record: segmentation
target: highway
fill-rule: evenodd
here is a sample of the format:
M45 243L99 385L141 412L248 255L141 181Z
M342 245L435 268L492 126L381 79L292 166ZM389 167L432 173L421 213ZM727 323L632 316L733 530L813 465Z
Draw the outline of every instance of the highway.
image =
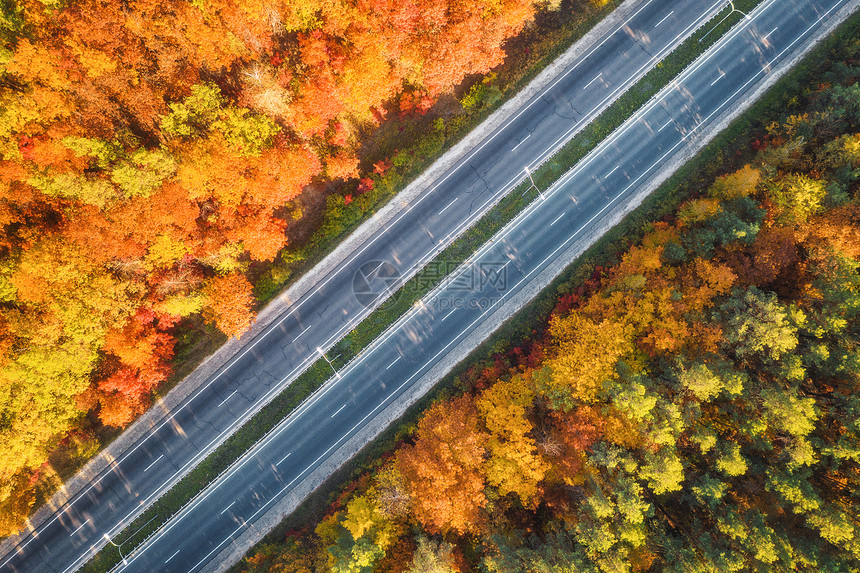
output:
M176 482L381 303L385 295L416 272L525 177L525 167L535 168L689 35L726 5L725 0L686 0L680 3L642 0L623 23L610 31L536 96L443 175L381 231L370 238L266 330L246 344L243 351L191 395L162 422L116 460L34 532L27 531L14 541L13 550L0 557L0 571L27 573L69 573L79 567ZM335 433L343 417L323 418L324 425ZM390 376L398 376L405 361L391 367ZM188 559L179 555L173 563L180 568ZM281 467L285 472L293 463L286 460Z
M767 0L668 87L520 214L467 262L345 368L322 389L126 559L116 570L129 573L158 571L199 572L227 546L351 436L403 392L510 297L522 289L561 252L611 210L619 207L652 175L690 144L697 134L716 121L723 112L744 99L778 63L789 58L821 25L849 0Z

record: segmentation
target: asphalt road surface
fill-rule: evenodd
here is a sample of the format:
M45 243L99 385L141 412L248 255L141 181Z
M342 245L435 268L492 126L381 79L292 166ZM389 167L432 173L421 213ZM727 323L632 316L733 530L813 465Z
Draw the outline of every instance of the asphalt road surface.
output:
M505 123L469 153L381 231L362 246L262 334L253 339L237 357L172 412L170 416L136 444L35 532L22 535L13 551L0 558L1 571L70 573L82 564L116 534L157 497L180 478L319 357L320 349L328 349L381 302L380 292L395 287L431 259L502 196L523 179L525 166L535 167L643 75L693 31L725 5L725 0L688 0L678 3L650 0L638 4L626 22L612 30ZM390 264L377 268L375 261L386 261Z
M297 483L441 358L507 298L516 293L597 220L636 191L638 186L668 161L724 111L747 96L777 63L787 58L848 0L768 0L676 81L539 198L462 267L329 382L326 387L252 449L241 460L134 552L118 570L125 572L173 571L182 573L199 571Z

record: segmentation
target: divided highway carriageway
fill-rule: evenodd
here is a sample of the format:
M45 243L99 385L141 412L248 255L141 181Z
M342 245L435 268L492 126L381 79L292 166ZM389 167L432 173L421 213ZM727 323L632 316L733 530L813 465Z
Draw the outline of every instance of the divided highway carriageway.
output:
M358 283L394 290L525 177L524 167L534 168L727 3L696 0L678 2L640 1L627 20L610 32L495 131L337 267L167 417L34 532L23 534L10 552L0 558L0 571L70 573L78 568L145 508L369 313L382 297L362 297ZM603 214L616 207L696 133L749 90L847 0L768 0L677 81L514 220L467 265L384 335L225 474L127 558L120 571L198 571L333 451L425 371L508 297L512 296ZM464 303L462 281L470 281L469 298L496 301L491 305Z

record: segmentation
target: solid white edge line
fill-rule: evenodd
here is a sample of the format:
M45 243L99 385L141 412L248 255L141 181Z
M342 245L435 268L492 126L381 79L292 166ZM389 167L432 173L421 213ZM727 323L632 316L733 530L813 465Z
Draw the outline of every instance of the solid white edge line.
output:
M678 46L671 47L680 38L688 35L690 31L698 28L701 24L701 20L708 15L708 19L715 17L710 15L712 11L726 3L726 0L718 0L694 22L677 35L653 57L628 78L632 78L638 75L653 62L657 62L661 61ZM539 156L536 163L540 164L544 161L547 155L552 155L564 144L559 144L568 138L569 134L577 129L575 125L548 147L546 151ZM625 89L634 83L628 80L628 83L620 85L593 109L597 109L616 96L620 90ZM589 122L599 115L592 111L582 119L588 118ZM715 15L723 9L721 8Z
M674 38L646 63L630 76L626 82L618 86L578 122L549 146L533 163L538 165L545 161L547 156L555 154L566 142L571 135L592 121L599 115L598 110L602 111L602 106L614 98L621 92L640 79L636 77L654 62L659 62L678 47L672 45L691 30L700 26L702 20L712 18L711 12L726 2L720 0L715 3L694 22ZM457 237L463 230L471 227L474 223L484 212L484 207L494 202L497 198L507 195L512 188L520 184L525 179L518 175L502 186L483 203L473 211L474 216L465 220L441 240L439 244L447 243ZM439 253L431 253L423 260L419 261L408 270L404 275L409 275L413 269L422 267ZM339 338L350 326L332 336L329 340ZM491 140L487 140L481 147L487 144ZM523 196L529 191L525 190Z
M397 324L393 325L389 332L384 336L377 339L377 343L380 344L384 343L387 339L394 335L398 334L398 330L401 324L407 321L411 318L414 313L413 311L409 311L399 320ZM731 39L735 36L742 32L748 22L752 21L752 19L749 19L731 34L722 38L720 42L722 44L711 47L717 49L714 51L718 51L721 46L726 44ZM456 280L457 276L452 276L447 279L438 285L436 289L427 295L428 298L432 298L434 296L438 296L439 292L454 280ZM569 179L584 167L584 165L579 165L576 169L572 170L567 176L562 178L564 181L560 180L554 185L551 191L555 188L559 187L566 184ZM827 15L823 15L816 23L809 27L793 42L791 46L782 52L770 62L774 61L780 57L783 53L789 49L796 43L810 30ZM773 4L775 0L770 0L759 6L756 15L757 16L763 12L768 7ZM476 258L482 256L491 246L488 242L477 252L471 258ZM366 356L361 357L352 364L350 365L349 369L354 367L365 357L374 349L370 348L365 349L361 354ZM518 225L519 221L511 221L516 224L511 225L496 237L498 239L500 235L508 234ZM701 67L700 65L698 66L691 66L683 76L688 76L692 75L693 71ZM642 111L646 112L649 111L655 107L657 103L659 103L660 99L654 101L649 105L645 107L648 108ZM755 76L752 79L728 99L727 101L731 100L737 93L745 89L747 85L753 81L755 81ZM682 143L692 135L692 130L691 133L684 136L675 147L676 147ZM626 192L629 188L636 184L641 177L640 177L629 185L622 193ZM601 147L601 148L605 149L610 142L607 139ZM620 130L614 135L619 136L624 132L629 130ZM703 59L708 60L712 58L714 54L712 53L707 55L707 57ZM528 209L522 214L523 216L528 213L534 209ZM594 157L590 158L593 160L598 154L596 148ZM664 154L663 158L664 158L674 150L670 150L667 154ZM586 226L592 222L593 218L586 223ZM581 227L573 236L579 233L582 229ZM830 12L838 6L834 6L828 13ZM708 121L710 119L710 115L709 117L704 121ZM602 212L597 214L596 217L602 214ZM547 260L545 258L541 265ZM589 163L592 161L584 162L585 163ZM533 208L536 204L536 203L532 205ZM649 169L653 168L653 164ZM492 308L492 306L487 309L488 310ZM723 107L726 106L724 102ZM609 205L603 209L605 210ZM374 347L378 345L375 343ZM501 240L504 240L503 236ZM669 93L669 90L666 91ZM554 256L554 254L550 256Z
M216 550L220 549L220 547L225 542L223 541L217 546L212 550L202 559L189 570L189 573L193 571L200 565L210 557ZM242 529L243 525L239 525L225 540L226 541L234 536L238 531Z
M614 30L605 36L603 40L596 46L591 49L588 54L579 59L575 66L567 71L548 87L543 93L545 94L557 85L561 81L567 77L571 73L584 61L590 57L595 52L599 49L611 38L617 33L624 30L631 21L643 11L646 7L650 5L651 0L647 1L634 13ZM519 115L525 111L526 111L526 107ZM725 0L721 0L723 3Z
M583 169L596 159L601 151L625 135L634 127L639 118L645 115L676 89L679 83L697 71L710 61L723 46L747 29L753 18L749 18L740 23L716 43L692 65L687 68L664 89L663 96L654 98L636 112L627 122L614 132L592 151L574 168L554 183L551 189L565 184L566 180L574 176L579 170ZM757 17L773 4L777 0L766 0L755 9L755 17ZM844 2L848 0L840 0Z

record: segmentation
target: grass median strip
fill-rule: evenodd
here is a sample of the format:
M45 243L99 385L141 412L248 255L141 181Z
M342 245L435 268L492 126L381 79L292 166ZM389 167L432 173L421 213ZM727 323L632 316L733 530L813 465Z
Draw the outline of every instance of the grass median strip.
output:
M327 355L332 356L331 365L322 357L314 364L116 537L113 542L123 547L126 556L234 463L251 447L331 378L331 367L341 368L356 356L428 292L443 280L455 263L466 259L537 197L538 192L529 182L514 190L406 284L385 304L374 312L336 344ZM726 9L701 28L623 95L609 108L531 175L539 188L546 188L586 155L735 25L743 16L737 10L749 11L765 0L741 0L736 3L737 11ZM118 547L108 545L81 569L88 573L104 573L121 561Z

